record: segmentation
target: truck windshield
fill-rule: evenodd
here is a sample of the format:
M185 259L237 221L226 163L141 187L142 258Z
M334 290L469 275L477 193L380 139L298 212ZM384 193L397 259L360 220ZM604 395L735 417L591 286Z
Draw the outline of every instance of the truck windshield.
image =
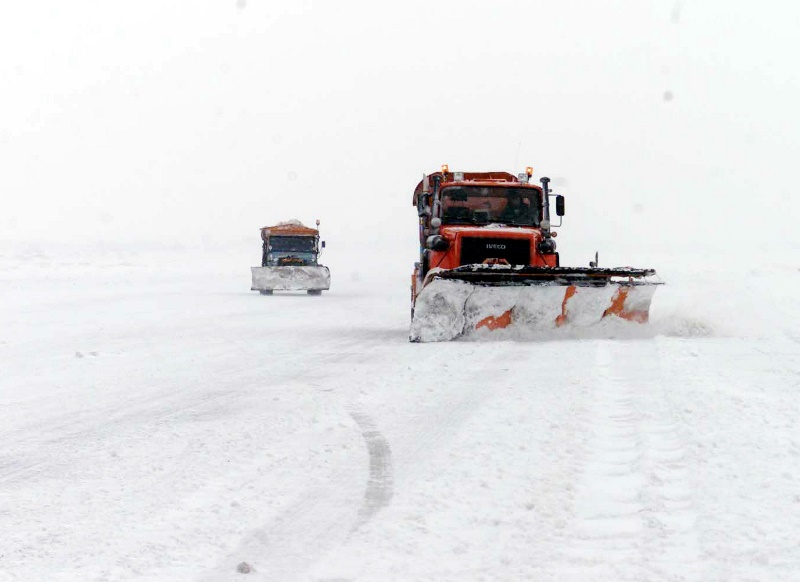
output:
M471 186L453 186L442 189L442 224L475 224L498 223L521 226L539 226L540 212L539 191L531 188L487 187Z
M310 236L272 236L269 240L270 250L281 252L315 252L315 238Z

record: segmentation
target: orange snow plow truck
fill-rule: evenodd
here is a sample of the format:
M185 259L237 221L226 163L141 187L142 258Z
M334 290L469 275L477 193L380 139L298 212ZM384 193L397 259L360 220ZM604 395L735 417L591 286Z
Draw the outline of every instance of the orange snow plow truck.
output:
M501 329L538 332L565 326L588 326L613 317L640 323L647 322L651 301L657 285L654 269L629 268L599 268L594 260L588 268L561 266L550 219L550 199L555 198L556 216L564 216L564 197L552 194L549 187L550 179L542 176L540 186L531 182L532 167L517 176L504 172L452 172L444 165L441 171L425 176L415 189L413 201L419 216L420 257L412 276L412 317L409 340L416 342L445 341L464 336L491 334Z

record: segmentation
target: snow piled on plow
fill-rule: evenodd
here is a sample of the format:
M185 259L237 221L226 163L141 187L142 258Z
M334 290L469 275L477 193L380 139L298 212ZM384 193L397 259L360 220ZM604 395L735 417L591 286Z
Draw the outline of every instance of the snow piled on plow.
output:
M417 300L412 319L410 334L411 341L446 341L457 337L463 333L466 321L465 306L466 302L473 290L473 286L459 281L442 281L438 280L429 284Z
M620 334L624 337L637 336L651 332L642 330L640 324L613 317L603 317L621 286L614 283L604 287L576 287L573 295L565 302L566 285L505 286L481 286L459 281L438 279L429 283L417 299L410 335L411 341L430 342L458 339L529 339L573 337L575 328L579 328L582 336L600 334L599 337ZM626 306L648 312L656 286L640 285L629 288Z
M252 277L252 283L251 290L328 290L330 286L330 273L328 268L323 266L287 266L283 267L251 267Z

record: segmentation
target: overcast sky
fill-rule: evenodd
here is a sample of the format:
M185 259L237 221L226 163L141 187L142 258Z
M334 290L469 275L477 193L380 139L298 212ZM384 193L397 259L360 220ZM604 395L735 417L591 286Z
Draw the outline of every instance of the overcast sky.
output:
M45 0L38 2L5 2L0 10L0 240L220 242L257 236L260 226L295 217L308 223L319 217L329 241L368 236L415 251L416 220L410 194L422 174L448 162L451 169L520 171L532 164L537 176L549 175L567 199L567 224L559 239L562 249L634 239L646 247L678 240L713 245L746 240L769 247L785 239L800 250L794 222L800 212L794 191L800 150L800 66L800 5L792 2L654 1L436 1L198 0L174 1Z

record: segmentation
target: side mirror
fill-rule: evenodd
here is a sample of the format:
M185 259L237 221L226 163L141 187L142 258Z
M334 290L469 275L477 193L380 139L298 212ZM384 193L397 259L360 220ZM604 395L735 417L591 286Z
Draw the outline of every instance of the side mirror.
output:
M564 196L560 195L556 195L556 214L561 217L565 215L565 203Z
M325 248L326 244L325 241L321 241L321 247L324 248Z

